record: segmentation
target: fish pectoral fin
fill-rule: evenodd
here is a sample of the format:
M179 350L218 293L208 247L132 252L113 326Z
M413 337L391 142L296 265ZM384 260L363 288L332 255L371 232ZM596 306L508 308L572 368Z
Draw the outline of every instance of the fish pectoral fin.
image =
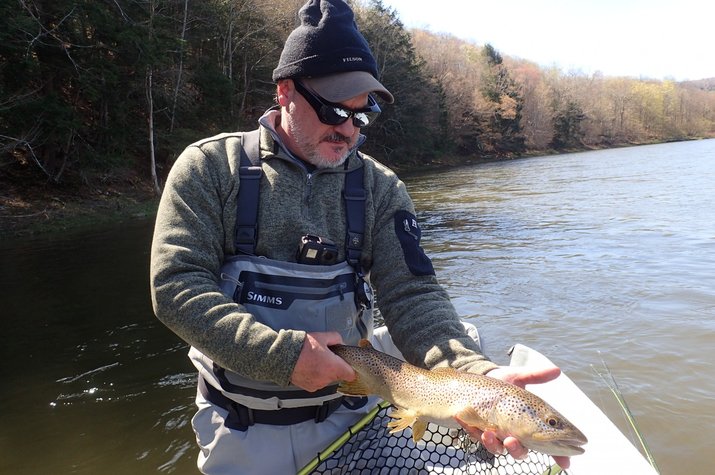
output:
M401 408L396 408L390 413L391 421L386 425L391 429L389 433L393 433L401 431L415 424L418 415L412 410Z
M355 380L351 381L342 381L339 385L337 391L345 395L352 396L365 396L371 394L373 394L368 387L360 377L356 374Z
M476 427L482 430L489 428L490 424L480 415L476 409L472 407L468 407L459 412L455 414L455 418L456 417L466 424L470 426Z

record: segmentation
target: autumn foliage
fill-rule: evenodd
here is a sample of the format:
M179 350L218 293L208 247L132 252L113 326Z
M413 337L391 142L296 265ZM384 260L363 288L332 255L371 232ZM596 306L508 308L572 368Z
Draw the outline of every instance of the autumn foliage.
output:
M301 0L208 0L196 3L186 0L13 0L0 5L0 176L40 176L59 184L70 176L87 182L128 169L138 171L158 187L179 152L190 142L218 132L253 128L262 112L274 103L274 87L270 79L285 38L294 26ZM480 157L514 157L522 154L669 141L715 136L715 80L681 82L567 73L508 56L489 45L478 45L451 36L420 30L407 31L394 11L377 0L353 3L357 22L371 45L381 71L381 80L396 96L395 105L387 105L378 123L364 132L370 137L365 150L392 166L403 167L449 156Z

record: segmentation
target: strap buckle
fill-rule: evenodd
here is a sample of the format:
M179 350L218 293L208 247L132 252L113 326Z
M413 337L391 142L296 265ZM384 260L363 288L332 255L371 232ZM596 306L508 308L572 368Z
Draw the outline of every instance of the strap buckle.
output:
M316 407L316 411L314 419L316 423L321 423L327 419L342 403L345 398L340 396L339 398L333 399L326 401L321 405Z
M241 431L246 431L251 426L255 424L254 417L254 413L253 409L238 403L233 403L224 408L228 410L228 416L226 419L226 425L230 428Z
M246 244L255 242L256 234L256 227L251 225L240 225L240 224L236 226L236 244Z
M259 166L240 166L239 172L241 179L249 179L247 180L256 179L260 179L262 175L262 168Z

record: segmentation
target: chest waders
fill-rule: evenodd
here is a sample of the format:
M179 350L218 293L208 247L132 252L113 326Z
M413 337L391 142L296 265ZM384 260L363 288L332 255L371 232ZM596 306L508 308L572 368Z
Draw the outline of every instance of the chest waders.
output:
M356 345L361 338L370 338L373 326L373 302L372 291L362 272L360 261L365 229L365 195L362 167L346 173L343 197L346 213L346 261L331 265L312 265L273 260L255 255L260 184L262 173L259 157L259 130L243 134L239 173L240 180L235 241L236 254L226 258L220 270L220 285L222 292L249 311L257 321L275 330L294 329L310 332L337 331L348 345ZM255 423L282 425L290 425L309 420L323 421L342 404L355 408L362 407L368 399L345 398L336 392L337 385L314 392L308 392L295 386L282 387L270 382L252 380L219 366L193 346L188 354L199 371L199 390L208 401L227 410L229 414L225 422L227 427L243 431Z

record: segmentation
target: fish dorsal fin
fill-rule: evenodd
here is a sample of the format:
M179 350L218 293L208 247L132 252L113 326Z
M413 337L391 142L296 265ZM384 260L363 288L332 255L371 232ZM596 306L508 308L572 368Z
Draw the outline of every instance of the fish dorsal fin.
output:
M358 344L359 347L364 348L368 348L373 349L373 345L371 343L368 339L361 339Z
M352 381L342 381L339 385L337 391L345 395L352 396L365 396L373 393L369 389L367 385L362 381L356 372L356 378Z

